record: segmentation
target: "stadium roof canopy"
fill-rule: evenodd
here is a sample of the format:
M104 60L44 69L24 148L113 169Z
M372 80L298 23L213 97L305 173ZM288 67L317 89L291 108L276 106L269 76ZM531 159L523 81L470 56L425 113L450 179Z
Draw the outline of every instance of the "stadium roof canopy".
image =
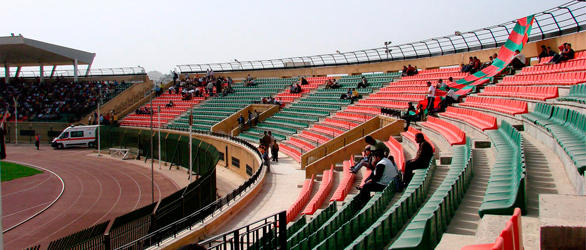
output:
M19 67L48 65L72 65L77 64L86 64L91 65L95 57L95 53L92 53L43 42L26 38L22 36L10 36L6 37L0 37L0 63L6 66Z

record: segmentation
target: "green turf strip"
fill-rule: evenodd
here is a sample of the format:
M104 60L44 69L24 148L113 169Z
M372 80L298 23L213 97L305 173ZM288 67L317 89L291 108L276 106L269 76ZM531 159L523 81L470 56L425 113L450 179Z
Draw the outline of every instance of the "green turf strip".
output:
M42 171L32 168L28 167L18 164L7 162L0 162L1 166L0 165L1 173L1 181L3 182L12 180L42 173Z

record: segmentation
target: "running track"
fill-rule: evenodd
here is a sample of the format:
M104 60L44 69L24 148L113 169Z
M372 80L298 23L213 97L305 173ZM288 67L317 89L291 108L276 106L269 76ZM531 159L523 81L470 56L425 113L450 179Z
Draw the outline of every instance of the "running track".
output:
M30 220L4 234L4 249L20 249L35 245L42 244L45 248L49 242L85 228L116 217L151 203L151 181L149 169L123 162L89 156L91 150L71 149L57 151L47 147L42 147L40 151L35 151L31 145L15 146L7 145L8 160L45 168L54 172L64 180L65 189L61 197L48 209ZM55 199L61 190L61 184L57 177L46 172L41 174L16 180L2 184L3 222L3 228L5 229L32 215ZM165 197L179 189L174 182L155 172L155 202L160 196Z

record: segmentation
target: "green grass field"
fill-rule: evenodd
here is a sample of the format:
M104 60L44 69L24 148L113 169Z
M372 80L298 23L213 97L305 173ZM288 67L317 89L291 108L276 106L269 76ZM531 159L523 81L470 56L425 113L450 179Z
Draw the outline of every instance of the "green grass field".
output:
M3 182L12 180L20 178L35 175L43 172L36 169L28 167L18 164L6 162L1 162L1 181Z

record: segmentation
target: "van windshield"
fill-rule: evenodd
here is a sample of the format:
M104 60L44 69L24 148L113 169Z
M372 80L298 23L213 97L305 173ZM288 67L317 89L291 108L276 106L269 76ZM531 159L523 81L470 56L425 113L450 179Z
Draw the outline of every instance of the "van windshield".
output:
M59 138L62 139L70 137L69 136L69 132L63 132L60 136Z

